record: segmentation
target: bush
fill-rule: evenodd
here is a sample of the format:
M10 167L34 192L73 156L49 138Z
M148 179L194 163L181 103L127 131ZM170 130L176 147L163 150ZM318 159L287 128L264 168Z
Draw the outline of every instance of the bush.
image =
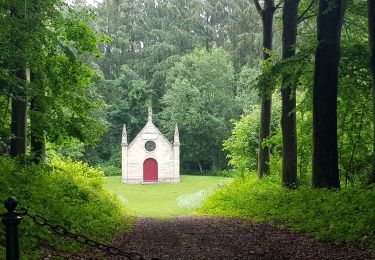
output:
M185 173L186 172L181 173L181 175L185 175L202 176L213 176L230 177L234 177L236 173L234 170L215 170L213 171L203 171L202 173L198 171Z
M105 164L101 164L97 167L99 167L101 171L102 170L105 176L120 176L121 174L121 168L116 165L109 163L103 163Z
M231 135L223 144L223 150L228 152L227 158L229 158L229 164L237 169L238 169L240 175L245 171L255 171L257 168L257 158L259 146L259 135L260 113L260 106L254 106L248 111L237 121L233 121L234 128ZM273 96L275 102L273 102L271 127L273 136L266 140L264 140L262 145L270 147L273 155L277 157L281 155L281 143L280 114L281 116L280 107L281 108L279 94L276 92Z
M57 159L51 162L51 166L45 165L21 165L15 160L5 157L0 157L0 198L4 199L9 196L15 196L19 202L18 208L26 207L33 214L39 214L54 223L59 224L74 232L88 236L92 239L107 243L117 234L130 227L132 220L124 217L126 212L120 201L113 195L106 191L104 184L103 173L81 162L62 161ZM56 237L47 228L38 226L25 216L20 224L20 238L21 252L34 255L40 245L48 245L57 250L73 252L83 249L81 245L73 243L71 239Z
M266 177L260 181L252 173L242 179L238 178L208 198L197 212L216 215L248 218L254 221L265 221L276 222L293 229L311 234L320 239L332 239L343 242L364 242L375 246L375 186L367 188L361 187L347 188L340 190L314 189L304 186L294 190L282 189L280 178L274 175Z

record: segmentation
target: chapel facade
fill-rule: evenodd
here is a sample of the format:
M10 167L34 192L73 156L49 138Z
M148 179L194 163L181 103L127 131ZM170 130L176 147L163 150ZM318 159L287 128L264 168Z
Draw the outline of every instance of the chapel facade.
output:
M140 183L163 182L180 182L180 145L178 128L176 124L173 144L167 140L167 139L152 122L152 111L149 107L148 116L148 120L146 124L129 145L127 141L126 125L123 126L122 139L122 183Z

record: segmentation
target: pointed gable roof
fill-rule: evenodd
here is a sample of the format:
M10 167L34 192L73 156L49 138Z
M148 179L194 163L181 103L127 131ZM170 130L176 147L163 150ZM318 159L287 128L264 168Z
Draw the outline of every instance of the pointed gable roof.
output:
M148 121L144 127L142 129L132 141L129 145L129 148L132 148L131 147L139 137L141 134L146 133L150 133L149 131L146 132L147 129L152 129L153 131L154 132L150 132L153 133L157 134L162 137L162 139L166 141L166 144L167 142L172 149L173 147L173 146L169 140L165 137L155 125L152 121L152 110L153 109L149 108Z

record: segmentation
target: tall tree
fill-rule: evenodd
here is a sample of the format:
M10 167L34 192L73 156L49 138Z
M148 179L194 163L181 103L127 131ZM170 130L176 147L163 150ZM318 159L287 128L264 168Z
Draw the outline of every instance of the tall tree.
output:
M99 53L97 46L98 41L96 32L90 29L81 13L76 12L65 4L65 0L14 0L2 4L0 21L3 34L0 43L1 54L0 61L0 81L5 87L1 92L1 96L11 100L10 145L9 154L14 157L26 155L27 146L26 135L30 133L31 141L31 150L37 162L43 161L44 147L44 137L53 142L62 136L74 136L80 139L95 139L103 130L103 123L92 116L92 110L99 104L98 99L88 89L93 73L82 60L83 55L95 53ZM33 77L30 82L30 70ZM26 127L30 123L30 132ZM32 106L28 110L29 102Z
M16 85L12 87L11 111L11 132L12 136L10 146L10 154L12 157L25 156L27 144L26 140L27 132L27 90L26 92L27 84L27 77L25 53L27 47L30 41L26 34L22 33L26 29L27 23L26 8L18 1L9 4L8 9L10 13L10 43L13 43L12 50L15 53L21 53L15 60L11 61L9 59L9 68L16 76Z
M192 53L183 57L169 72L167 78L167 91L163 98L162 103L165 107L159 114L161 124L169 135L173 136L175 124L178 123L180 130L180 135L184 137L181 143L182 150L181 161L184 168L210 170L223 167L227 162L221 148L224 139L228 138L230 131L230 120L238 117L240 112L240 108L237 102L234 102L235 98L232 89L233 79L234 73L230 55L222 49L214 47L208 52L204 49L197 49Z
M337 115L338 68L340 56L340 43L341 31L344 13L344 1L340 0L319 0L317 23L317 36L318 44L315 55L315 67L313 97L313 167L312 184L314 188L339 188L340 186L338 166Z
M113 79L120 76L118 68L125 64L147 81L149 89L153 89L152 100L154 112L159 112L161 108L160 103L161 98L165 93L165 83L167 72L181 56L192 52L194 48L204 46L209 49L216 45L235 53L233 57L237 75L241 71L241 67L248 62L258 63L257 55L260 51L258 41L259 23L254 5L246 0L231 1L227 0L166 0L160 1L136 0L132 1L118 0L104 0L98 7L96 28L113 38L110 44L106 43L101 47L105 55L104 59L98 59L97 62L106 79ZM117 3L120 5L118 19L116 10Z
M282 80L282 88L281 92L282 98L282 115L281 122L283 146L282 151L283 164L282 165L282 182L285 187L294 187L297 183L297 149L296 126L296 116L295 112L296 106L296 96L295 85L290 80L290 75L284 73ZM297 33L297 24L298 20L297 13L300 0L285 0L284 2L282 18L283 22L283 26L282 41L283 45L282 58L287 59L295 55L295 48Z
M37 93L34 94L30 101L30 112L29 110L30 118L30 135L31 151L32 157L35 163L46 163L46 153L45 136L44 125L40 124L40 122L45 111L45 107L44 104L43 99L45 99L45 87L42 80L38 79L37 73L31 73L30 77L33 84L37 85L36 89Z
M10 155L13 157L21 156L21 157L26 155L27 141L26 143L27 129L27 107L28 105L26 91L26 87L27 73L25 68L22 69L20 68L17 73L18 80L19 84L18 85L17 90L13 91L12 96L12 101L11 124L11 129L12 137L10 145Z
M120 76L121 65L123 65L130 48L126 33L126 30L129 30L133 28L125 28L129 26L126 24L125 13L125 8L133 8L131 7L140 1L130 1L136 3L131 3L127 4L127 1L123 0L106 0L101 3L96 10L98 18L95 27L102 32L111 37L112 41L103 43L101 48L103 52L104 56L96 60L101 68L104 75L105 79L114 79ZM143 17L143 14L137 14L142 17Z
M147 114L147 108L149 104L150 91L148 90L146 81L140 78L141 77L128 67L124 65L121 70L120 77L115 80L101 80L96 83L97 92L102 96L107 104L112 104L103 112L105 113L103 121L108 122L108 130L102 135L99 143L93 147L87 146L86 151L87 158L91 164L111 164L120 167L120 154L121 152L119 144L121 141L121 135L123 124L126 124L129 143L131 142L144 125Z
M271 121L272 99L272 94L268 85L263 85L260 90L261 100L261 119L259 134L259 143L258 164L258 168L257 173L260 178L269 173L270 148L267 146L263 146L263 141L269 137L271 133ZM263 26L263 59L266 60L270 58L270 50L272 50L272 40L273 18L276 8L273 0L264 0L263 9L260 4L259 0L254 0L254 3L258 12L261 17Z
M372 84L373 106L373 135L374 133L373 140L373 160L372 171L370 175L369 181L368 181L370 184L375 183L375 1L371 0L368 0L368 19L369 41L371 54L370 59L370 72L372 80Z

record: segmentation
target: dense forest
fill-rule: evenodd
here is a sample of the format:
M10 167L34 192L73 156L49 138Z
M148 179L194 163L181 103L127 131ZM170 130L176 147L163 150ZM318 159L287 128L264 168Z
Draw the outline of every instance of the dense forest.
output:
M82 158L93 165L114 166L108 173L119 167L119 143L122 124L126 124L132 139L145 123L147 106L151 104L156 114L156 124L171 138L177 122L181 132L181 155L183 171L213 171L234 168L246 171L257 171L260 177L271 172L280 172L286 185L297 183L297 178L306 183L314 176L314 187L339 187L339 172L344 185L367 182L372 172L373 120L372 83L369 68L370 55L367 6L364 1L329 2L326 6L318 6L317 1L286 1L286 4L269 1L259 4L249 1L175 1L146 1L104 1L90 10L97 15L91 26L97 31L108 36L111 40L100 45L103 57L92 61L92 68L100 75L92 86L107 105L102 114L107 127L99 142L92 146L86 145ZM316 23L318 10L333 9L331 16L323 15ZM327 41L331 43L326 46L316 44Z
M92 164L111 165L119 168L120 132L124 122L129 130L129 138L133 139L135 134L144 126L148 105L152 105L156 118L156 124L171 138L175 124L179 125L182 138L182 166L185 171L219 170L226 167L225 153L221 151L222 142L229 137L231 126L230 120L239 118L242 112L241 102L245 100L248 107L256 103L256 89L252 90L245 82L250 80L242 68L247 65L247 75L252 70L259 70L259 59L261 51L261 29L254 5L248 1L160 1L153 3L146 1L133 1L126 3L122 1L105 1L92 10L98 15L93 23L94 28L111 38L111 43L102 45L101 49L104 57L93 61L101 77L95 84L99 93L109 106L104 113L104 120L109 128L102 136L100 142L93 147L87 147L84 158Z
M319 204L326 199L331 206L340 200L337 195L317 188L343 189L343 202L337 208L347 208L360 216L357 233L344 236L345 227L326 236L344 241L375 240L375 233L371 230L375 214L373 205L375 176L375 2L370 0L163 0L105 0L94 3L83 0L66 1L62 0L0 0L0 180L2 196L15 193L38 212L45 210L48 217L58 220L65 216L63 224L105 240L131 224L122 222L121 217L126 211L120 201L105 190L102 176L121 175L121 132L125 123L131 141L147 122L147 108L152 106L155 124L172 140L176 123L179 127L181 147L181 172L202 175L224 175L238 178L232 185L244 190L238 198L256 188L276 191L260 209L249 201L239 200L238 204L246 206L228 211L228 215L257 217L261 220L294 219L286 213L268 214L268 210L282 204L295 209L280 199L284 195L298 207L302 197ZM222 214L228 210L229 189L209 200L199 211ZM45 232L39 231L30 223L24 229L37 234L38 239L25 243L25 251L32 251L40 239L59 244ZM362 198L363 208L352 205L356 194ZM76 210L88 216L77 224ZM93 214L107 226L97 227ZM61 248L70 250L75 247L64 242ZM263 197L255 191L251 194L259 201ZM339 221L343 213L336 213L334 221ZM312 231L296 225L295 229ZM318 222L319 229L327 227Z

